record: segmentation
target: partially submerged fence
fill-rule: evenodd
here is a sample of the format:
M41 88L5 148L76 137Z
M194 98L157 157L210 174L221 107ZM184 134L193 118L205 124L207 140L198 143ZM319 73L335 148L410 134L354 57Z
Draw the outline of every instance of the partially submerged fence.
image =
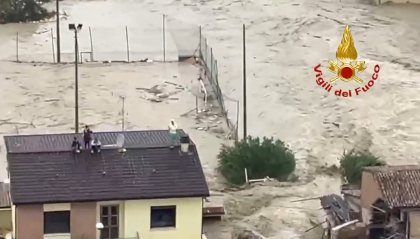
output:
M219 77L218 64L217 60L214 55L212 47L207 43L207 39L202 35L201 26L200 28L200 39L199 56L204 64L205 74L209 82L212 87L214 94L221 108L223 114L227 120L227 124L229 128L232 133L232 138L238 139L238 127L239 101L230 99L223 94L219 82ZM233 120L229 117L228 110L225 100L236 105L236 118L237 119Z
M145 25L110 27L97 27L83 26L82 30L78 33L79 61L121 62L156 61L177 61L194 56L199 57L204 64L204 70L209 83L225 117L233 138L237 139L239 104L238 100L231 99L222 93L219 77L218 63L212 48L207 42L207 38L202 35L201 27L178 20L163 14L162 22L150 25ZM28 32L17 33L15 39L16 55L13 60L20 62L32 62L57 63L56 33L53 22L33 33ZM70 63L75 61L75 40L74 32L67 29L67 27L63 22L60 33L61 57L61 63Z
M127 25L108 27L83 26L78 34L79 58L84 61L122 61L127 62L151 60L156 61L177 61L184 58L193 56L198 51L199 43L199 28L198 26L185 23L164 14L161 21L154 24L137 24L134 26ZM17 32L15 36L14 43L16 50L16 54L11 60L22 62L33 62L56 63L58 54L56 38L57 34L54 24L49 23L44 25L35 32ZM63 23L60 28L60 41L61 63L74 62L75 48L74 31L69 30L67 25Z

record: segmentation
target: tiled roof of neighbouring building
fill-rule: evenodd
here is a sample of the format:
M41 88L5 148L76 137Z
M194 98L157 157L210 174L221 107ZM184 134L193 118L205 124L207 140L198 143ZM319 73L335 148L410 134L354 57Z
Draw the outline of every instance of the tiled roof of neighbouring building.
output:
M368 167L364 170L371 173L378 184L383 196L383 200L387 203L388 207L393 208L416 207L420 207L420 166L416 165L408 165L404 166L384 166Z
M78 155L69 150L74 134L37 135L21 136L9 136L5 137L8 153L7 157L9 166L12 202L16 204L39 203L47 203L141 199L187 197L204 197L210 195L195 145L191 143L189 153L181 153L179 145L171 150L168 130L160 130L158 131L124 131L127 152L119 153L117 149L103 149L100 153L91 155L89 151L83 151ZM100 138L103 144L114 143L119 132L101 132L94 135ZM179 134L186 134L181 130Z

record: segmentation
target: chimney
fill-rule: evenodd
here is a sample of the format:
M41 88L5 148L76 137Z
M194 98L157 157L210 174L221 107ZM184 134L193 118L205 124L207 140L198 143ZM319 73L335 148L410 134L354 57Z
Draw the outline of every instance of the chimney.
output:
M180 141L181 148L181 152L186 153L188 153L189 149L190 139L188 135L183 135L185 136L181 136Z

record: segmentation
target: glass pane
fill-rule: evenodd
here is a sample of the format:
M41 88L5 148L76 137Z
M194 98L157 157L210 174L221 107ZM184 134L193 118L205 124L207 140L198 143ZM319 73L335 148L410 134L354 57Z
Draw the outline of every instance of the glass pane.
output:
M117 206L113 206L112 205L111 210L112 215L118 215L118 210Z
M151 226L152 228L157 227L175 227L176 225L176 211L175 207L169 207L165 208L152 208L151 215Z
M118 227L112 227L111 229L110 227L111 234L110 232L111 236L110 238L113 239L117 239L119 237L118 233L119 235L118 231Z
M44 215L44 232L45 234L58 233L69 233L70 231L70 211L56 211L54 212L45 212Z
M118 216L112 216L111 219L111 225L113 226L117 226L118 224Z
M100 231L100 236L101 234L100 238L103 239L109 239L109 229L105 228L104 229Z
M109 222L108 217L102 217L101 222L103 223L104 227L107 227L109 225L108 222L108 220Z
M101 214L102 215L108 215L108 207L102 207Z

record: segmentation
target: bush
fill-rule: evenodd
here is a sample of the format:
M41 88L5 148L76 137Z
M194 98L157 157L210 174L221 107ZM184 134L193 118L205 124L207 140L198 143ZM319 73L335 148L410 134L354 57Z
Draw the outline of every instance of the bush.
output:
M340 164L341 174L344 179L350 184L361 186L361 183L363 167L372 166L382 166L386 164L377 157L373 155L369 152L358 152L352 149L349 153L344 153L340 159Z
M38 21L51 16L51 15L42 5L43 3L51 1L49 0L0 0L0 23L19 22L34 21Z
M260 178L264 178L267 176L283 181L294 171L296 164L294 155L292 151L288 149L282 141L264 137L261 141L258 137L254 138L250 136L246 140L242 140L234 144L234 146L229 146L223 145L221 151L218 156L219 160L219 169L221 173L230 183L238 185L245 183L245 177L244 168L247 168L248 175L251 179Z

